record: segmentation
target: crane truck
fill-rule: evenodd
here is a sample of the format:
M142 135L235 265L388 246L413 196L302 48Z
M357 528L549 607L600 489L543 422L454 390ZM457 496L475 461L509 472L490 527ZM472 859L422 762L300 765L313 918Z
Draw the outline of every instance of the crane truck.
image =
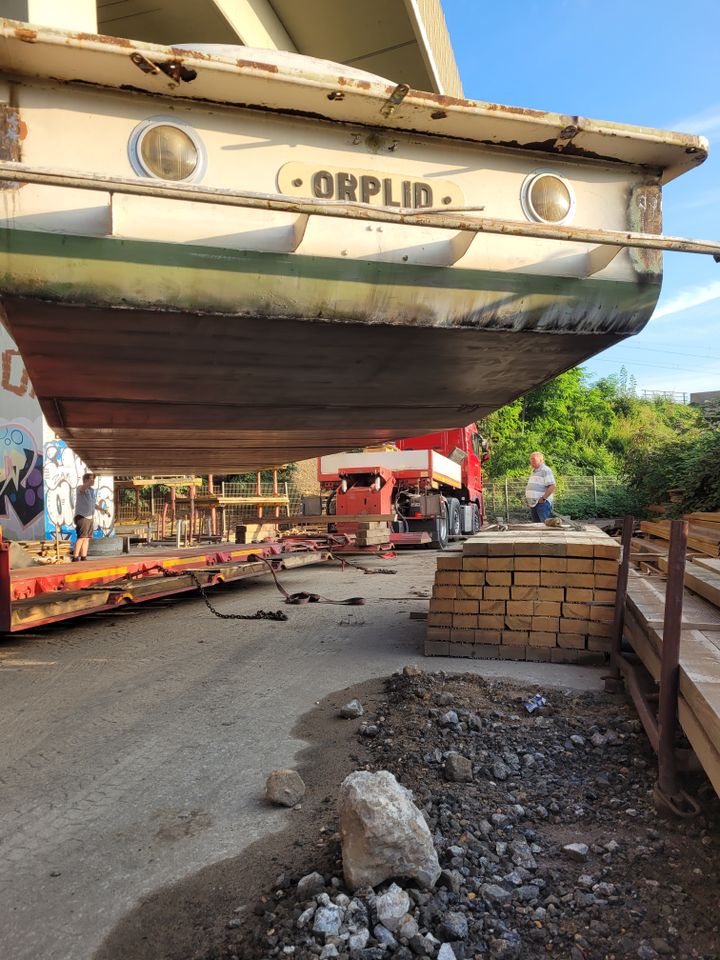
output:
M488 442L480 435L476 423L467 426L400 440L394 444L367 448L362 451L321 456L318 461L318 475L327 513L337 515L336 530L352 535L357 529L358 521L343 521L342 517L375 516L393 516L390 543L396 546L428 545L443 550L451 539L477 532L484 521L482 465L490 456Z

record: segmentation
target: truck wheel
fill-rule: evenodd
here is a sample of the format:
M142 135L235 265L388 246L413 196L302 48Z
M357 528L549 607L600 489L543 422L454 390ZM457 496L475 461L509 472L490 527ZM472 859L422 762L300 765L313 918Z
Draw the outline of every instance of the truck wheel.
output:
M455 537L462 534L462 521L459 500L450 497L447 502L448 518L448 528L449 536Z
M479 508L477 504L472 504L472 533L475 534L479 532L481 527L480 519L480 515Z
M431 547L435 549L442 550L446 548L448 544L448 513L447 506L444 502L441 507L441 512L435 519L433 528L431 532Z

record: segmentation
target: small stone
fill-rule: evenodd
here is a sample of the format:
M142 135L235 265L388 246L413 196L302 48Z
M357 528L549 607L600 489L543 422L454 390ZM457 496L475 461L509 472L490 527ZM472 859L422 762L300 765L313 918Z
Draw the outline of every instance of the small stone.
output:
M298 881L296 890L298 900L303 901L308 900L320 893L324 890L325 884L323 876L316 871L304 876Z
M379 733L379 727L375 724L367 724L361 731L364 736L370 738L376 737Z
M517 866L530 870L536 869L537 863L527 842L523 840L517 840L510 843L509 847L513 863Z
M490 951L490 957L494 960L517 960L521 955L521 942L519 936L511 934L507 934L504 938L492 938L489 943Z
M510 899L511 895L508 891L496 884L481 884L480 891L484 898L494 903L501 904L506 902Z
M591 739L591 743L598 748L602 748L606 745L607 741L607 737L602 735L598 731L592 735Z
M390 930L381 924L377 924L373 930L373 936L378 942L380 944L390 949L395 949L398 945L397 941Z
M462 913L455 911L451 911L446 916L440 926L439 931L439 936L449 941L466 940L469 934L467 917Z
M340 908L332 904L328 906L322 906L318 908L314 916L313 925L313 932L318 933L337 936L339 934L342 921L342 914Z
M444 727L455 726L459 723L459 719L458 715L454 710L450 710L441 716L439 723Z
M415 664L409 664L404 667L402 671L404 676L413 677L420 676L423 672L421 668Z
M383 895L376 897L375 906L376 915L380 923L392 932L397 932L410 908L410 899L407 893L394 882Z
M507 765L501 760L497 760L494 764L492 769L494 778L499 781L506 781L511 772Z
M464 756L455 752L450 752L446 760L444 770L446 779L451 782L471 782L473 779L473 769L472 762Z
M562 850L567 858L579 862L583 862L587 860L589 851L588 845L584 843L571 843L563 846Z
M642 942L637 950L637 956L642 960L655 960L658 956L657 952L646 942Z
M226 925L226 929L237 929L243 926L243 921L237 918L229 921Z
M582 736L575 734L569 738L573 745L580 747L585 746L585 740Z
M529 902L536 899L540 893L540 888L532 884L527 884L518 888L517 893L518 898L523 902Z
M451 890L455 893L459 892L464 879L461 873L456 870L448 870L446 869L441 872L438 882L438 886L445 887Z
M620 845L616 840L611 840L604 844L604 849L608 852L612 854L616 853L620 849Z
M443 943L440 947L437 956L437 960L457 960L456 956L452 948L449 943Z
M266 780L265 797L269 802L283 806L292 807L301 802L305 795L306 789L304 782L297 772L289 769L273 770Z
M355 698L350 701L340 708L340 716L344 718L353 719L358 718L364 714L364 709L360 701Z
M367 928L363 927L349 937L348 942L348 946L351 951L358 951L363 950L366 946L370 936L370 932Z
M320 960L329 960L338 956L339 952L337 948L334 944L330 943L325 945L322 950L320 954Z
M419 933L419 928L418 924L412 915L408 913L402 920L397 931L399 937L410 940Z

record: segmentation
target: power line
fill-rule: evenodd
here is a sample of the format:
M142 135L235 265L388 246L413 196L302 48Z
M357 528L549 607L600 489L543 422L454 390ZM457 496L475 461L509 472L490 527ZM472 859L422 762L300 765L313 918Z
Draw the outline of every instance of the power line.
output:
M646 363L632 359L622 359L624 358L615 359L600 357L592 357L584 363L601 362L611 363L617 365L626 365L641 366L687 373L700 373L704 372L701 368L685 368L674 366Z
M712 355L699 355L672 350L664 350L660 348L653 348L623 344L621 348L650 352L661 353L707 360L720 360L720 357Z

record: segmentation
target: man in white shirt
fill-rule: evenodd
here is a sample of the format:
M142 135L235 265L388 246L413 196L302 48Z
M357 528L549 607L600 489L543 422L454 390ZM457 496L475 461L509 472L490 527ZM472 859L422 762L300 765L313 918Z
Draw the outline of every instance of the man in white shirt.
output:
M531 454L530 459L532 470L526 488L525 495L534 522L543 522L550 517L552 510L553 494L556 488L555 478L553 472L544 462L544 457L541 452L537 451Z

